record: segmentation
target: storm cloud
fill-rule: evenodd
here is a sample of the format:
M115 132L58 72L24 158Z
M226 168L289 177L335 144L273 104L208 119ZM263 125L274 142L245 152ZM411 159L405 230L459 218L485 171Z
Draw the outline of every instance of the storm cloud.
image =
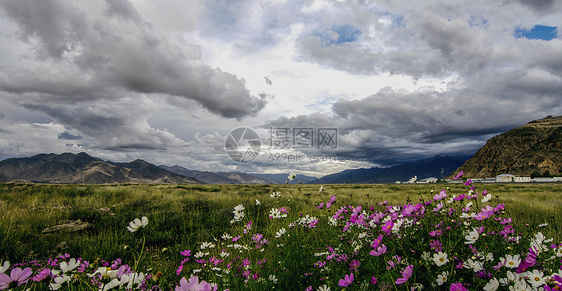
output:
M88 13L70 2L50 0L46 1L1 1L5 14L16 22L19 28L18 38L28 45L29 53L22 61L22 66L3 69L0 79L0 91L18 94L25 93L35 102L63 101L76 102L97 99L116 99L132 94L163 94L177 96L193 100L215 114L229 118L240 118L257 114L266 104L265 98L252 96L241 79L232 74L202 64L200 48L196 45L179 46L168 39L140 15L130 2L115 0L92 4Z
M356 167L386 166L440 154L468 157L477 151L490 137L542 117L562 114L562 43L559 29L562 25L562 3L558 0L479 1L391 0L361 1L296 0L251 0L229 1L172 0L163 2L145 0L65 1L0 0L0 158L47 152L84 151L102 158L121 160L140 158L159 164L178 164L191 169L281 173L295 171L318 176ZM268 148L271 128L338 128L338 148L272 149ZM230 131L239 127L253 127L262 139L262 153L251 163L241 164L229 159L224 150L224 142ZM272 163L270 157L276 154L294 155L335 154L339 160L332 162Z

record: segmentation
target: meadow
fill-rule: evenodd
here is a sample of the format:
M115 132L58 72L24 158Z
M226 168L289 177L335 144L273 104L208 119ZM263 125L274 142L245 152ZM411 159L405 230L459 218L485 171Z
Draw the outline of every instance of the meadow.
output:
M29 290L107 290L111 289L196 290L272 290L497 290L546 290L562 287L561 262L562 184L466 184L339 185L303 185L296 183L281 185L72 185L0 184L0 274L0 289ZM72 231L52 227L80 220L85 229Z

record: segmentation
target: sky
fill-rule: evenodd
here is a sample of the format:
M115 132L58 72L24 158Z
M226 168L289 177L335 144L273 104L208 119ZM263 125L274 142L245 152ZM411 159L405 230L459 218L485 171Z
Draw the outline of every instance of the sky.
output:
M154 164L177 165L199 171L238 171L252 173L296 173L318 177L348 169L382 167L438 155L470 157L493 136L548 115L562 115L562 43L559 29L562 25L562 0L373 0L153 0L75 0L0 0L0 159L27 157L41 153L85 152L101 159L122 162L142 159Z

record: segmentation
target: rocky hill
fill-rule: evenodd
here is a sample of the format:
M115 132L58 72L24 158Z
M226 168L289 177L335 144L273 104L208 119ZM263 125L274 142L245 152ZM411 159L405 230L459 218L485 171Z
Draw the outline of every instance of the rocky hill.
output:
M530 122L520 127L513 129L489 139L485 145L471 158L451 175L450 177L461 171L465 172L463 177L476 178L494 177L500 174L512 174L517 176L546 175L562 175L562 116L548 116L548 117Z
M64 153L59 155L55 154L41 154L26 158L14 158L0 161L0 182L12 181L25 182L50 183L71 183L96 184L141 183L195 184L201 182L193 178L183 176L160 168L154 165L141 160L136 160L129 163L115 163L108 161L104 161L98 158L92 157L85 153Z

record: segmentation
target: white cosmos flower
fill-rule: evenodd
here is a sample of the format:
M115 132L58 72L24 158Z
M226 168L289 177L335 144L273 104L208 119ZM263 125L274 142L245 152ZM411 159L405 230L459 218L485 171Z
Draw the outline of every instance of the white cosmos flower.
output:
M144 228L148 223L148 219L147 217L143 217L140 219L137 218L130 222L128 227L126 228L131 232L135 232L142 228Z
M203 249L201 250L208 248L213 248L216 246L212 243L208 242L204 242L200 245L200 249Z
M318 290L319 291L330 291L330 287L329 287L325 284L321 286L320 286Z
M276 236L274 237L278 238L285 234L286 233L286 229L285 228L281 228L277 233L276 231Z
M281 197L280 192L273 192L270 196L270 197L275 198L276 197L280 197L280 195Z
M527 281L535 288L539 288L537 287L544 285L545 283L544 273L537 270L533 270L532 272L530 271L527 272L527 277L528 277Z
M509 286L509 290L512 291L525 291L529 290L531 291L536 289L529 288L531 287L527 285L525 281L515 281L514 285L513 286Z
M479 261L475 261L471 259L468 259L466 263L466 267L471 269L475 272L479 272L479 271L483 270L483 263Z
M104 291L112 289L121 285L119 279L115 278L106 284L101 285L104 287L100 290ZM121 278L125 277L127 276L124 276ZM128 275L126 274L125 274L123 275Z
M440 252L433 255L433 260L437 266L441 266L445 264L449 261L447 257L448 256L447 253Z
M7 269L9 269L10 266L10 262L8 261L4 261L2 265L1 267L0 265L0 273L4 273Z
M261 205L261 202L260 201L256 199L255 202L257 206Z
M292 173L291 172L288 176L289 181L291 181L295 179L296 178L296 174Z
M234 207L233 215L234 213L234 219L230 222L232 223L241 221L244 217L245 216L244 212L243 212L245 208L243 208L245 207L241 204Z
M498 289L499 287L499 283L498 279L494 278L492 279L491 279L489 283L488 283L482 288L486 291L494 291Z
M68 263L63 261L63 262L60 263L60 268L64 274L71 271L78 267L80 264L80 262L73 258L71 258Z
M505 258L501 258L500 260L503 264L505 266L508 268L517 268L521 262L520 256L518 255L513 255L515 256L509 255L508 254Z
M478 240L479 236L479 234L477 230L473 228L473 230L468 233L465 237L466 241L465 244L472 244Z
M104 279L112 279L117 277L117 270L112 270L111 268L107 267L98 267L98 269L92 274L86 274L90 277L93 277L98 274Z
M445 283L447 282L448 278L449 272L445 271L443 272L437 276L437 280L436 280L438 285L440 286Z
M53 279L54 283L51 283L50 286L52 290L57 290L61 288L64 284L68 284L70 282L71 278L71 277L65 274L62 275L57 277Z
M493 196L489 193L490 194L485 195L483 199L480 201L483 203L490 201L492 197Z
M278 280L276 276L272 274L273 275L269 275L269 280L274 283L274 284L278 282Z

